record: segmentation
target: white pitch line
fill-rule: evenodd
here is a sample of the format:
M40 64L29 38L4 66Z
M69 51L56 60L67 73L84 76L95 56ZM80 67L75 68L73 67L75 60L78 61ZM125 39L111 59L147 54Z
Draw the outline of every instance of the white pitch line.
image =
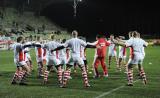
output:
M100 95L94 98L100 98L110 94L113 92L114 92L120 89L125 87L125 85L121 85L123 86L120 86L107 92L103 93ZM138 81L140 80L136 80L135 82L134 80L134 83Z
M124 87L124 86L124 85L117 88L111 90L100 95L94 98L100 98L109 94L120 89Z

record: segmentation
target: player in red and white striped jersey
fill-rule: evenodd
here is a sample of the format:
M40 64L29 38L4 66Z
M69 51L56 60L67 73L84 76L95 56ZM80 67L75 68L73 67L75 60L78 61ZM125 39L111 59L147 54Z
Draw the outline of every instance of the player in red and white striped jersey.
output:
M44 72L43 66L44 68L43 61L43 53L44 51L42 47L35 47L36 59L38 66L37 71L38 69L38 78L42 77L43 75L44 77L43 72L44 74L43 70ZM34 43L36 44L41 44L41 40L42 40L40 36L37 37L37 42Z
M134 65L138 65L141 66L140 73L142 77L144 84L148 83L147 82L146 77L144 70L142 66L142 64L144 57L144 53L143 55L144 49L142 49L148 45L148 43L138 37L138 35L137 31L132 31L132 38L129 39L129 40L124 43L116 42L119 44L123 45L127 47L132 47L133 51L131 58L131 59L128 63L128 84L126 85L131 86L133 86L133 69Z
M22 37L18 37L17 40L17 44L16 42L13 46L14 54L14 63L15 63L17 68L12 80L12 84L16 84L18 79L20 82L19 84L22 85L26 85L25 81L27 76L30 74L30 70L29 65L28 67L25 61L26 58L24 57L26 57L24 51L25 48L30 46L32 45L25 45L21 44L24 43L24 38Z
M59 84L63 83L62 82L62 67L60 63L60 61L58 57L58 52L56 51L52 52L54 51L51 51L58 47L62 45L58 42L54 41L54 36L51 36L52 41L49 42L43 45L45 46L43 48L47 49L47 67L44 73L44 83L45 85L48 81L48 76L52 67L55 67L57 69L57 73Z
M31 59L30 52L30 48L28 47L24 49L25 53L26 58L25 56L26 60L26 62L28 66L29 66L32 71L33 69L32 60ZM33 44L31 43L33 42L29 41L29 39L27 36L25 39L25 45Z
M77 39L78 33L77 31L74 31L72 32L73 38L70 39L65 42L64 46L59 47L55 49L54 50L54 51L62 49L66 47L68 47L72 50L71 54L71 58L70 58L68 63L67 66L67 67L64 73L63 83L61 87L66 87L66 86L68 79L69 75L70 77L70 68L75 64L73 63L77 63L81 69L82 71L82 75L84 83L85 88L86 87L89 87L90 86L88 82L88 78L85 66L84 67L84 63L82 57L80 55L80 50L81 46L85 46L83 47L87 46L86 42L85 42L82 40L78 38Z

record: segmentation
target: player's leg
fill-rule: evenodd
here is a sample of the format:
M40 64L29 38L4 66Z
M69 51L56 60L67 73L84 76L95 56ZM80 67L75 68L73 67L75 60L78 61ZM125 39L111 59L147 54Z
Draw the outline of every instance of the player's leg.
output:
M47 65L46 70L44 72L44 78L43 83L44 85L47 84L48 80L48 78L50 71L53 66L54 65Z
M41 61L39 62L38 63L38 76L39 78L45 75L42 74L44 73L43 70L43 62Z
M90 87L88 80L88 77L86 69L82 58L79 58L78 60L78 64L82 72L82 76L84 85L86 87Z
M31 57L30 54L27 53L27 54L28 63L32 72L33 68Z
M115 61L116 65L115 63L116 67L116 69L118 72L120 68L119 67L117 55L117 53L114 49L113 56L115 59Z
M133 86L133 67L132 66L134 65L130 64L128 66L128 73L127 74L128 78L128 82L127 86Z
M127 63L128 64L123 65L125 66L125 72L123 72L128 74L128 65L130 64L131 60L131 59L130 57Z
M144 69L141 62L140 64L139 62L138 67L139 71L141 78L142 76L143 82L146 86L147 82L146 75Z
M136 65L138 65L138 60L136 56L134 58L133 57L129 63L128 61L128 84L126 85L130 86L133 86L133 67Z
M67 84L67 82L70 76L70 71L71 73L70 68L74 65L66 64L66 70L64 71L62 84L63 85L59 86L65 88Z
M122 63L122 58L119 58L118 61L118 67L119 71L121 71Z
M63 84L62 83L62 71L63 61L62 63L59 59L55 58L54 60L54 64L57 70L57 74L59 85Z
M23 64L22 67L22 69L24 73L21 79L19 84L22 85L27 85L25 82L27 77L30 75L30 71L31 71L29 67L29 66L26 65L28 64Z
M108 63L108 67L110 70L111 66L111 60L112 56L109 55Z
M26 63L29 67L31 69L30 63L28 59L26 62Z
M61 86L62 82L62 65L61 64L56 66L57 72L58 82Z
M95 72L94 78L98 78L99 77L98 66L100 61L98 57L97 57L94 64L94 74Z
M17 84L17 81L20 80L20 79L23 75L22 71L23 72L21 67L17 66L16 71L14 74L13 78L12 79L11 84ZM21 76L21 74L22 74L22 75Z
M78 73L77 72L77 67L78 67L77 63L74 63L74 74Z
M85 67L88 74L88 64L87 60L83 60L84 62Z
M94 66L97 56L94 56L94 59L92 63L92 69L95 76L96 76L95 67Z
M105 61L105 57L101 57L100 60L103 71L103 75L104 77L108 77L108 71Z

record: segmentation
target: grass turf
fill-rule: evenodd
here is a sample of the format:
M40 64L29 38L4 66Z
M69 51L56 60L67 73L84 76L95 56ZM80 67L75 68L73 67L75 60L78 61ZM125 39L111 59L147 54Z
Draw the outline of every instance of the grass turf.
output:
M93 74L89 74L89 79L91 86L90 88L84 88L82 82L81 74L78 68L78 71L76 75L72 73L71 76L74 78L70 80L69 79L68 88L59 88L57 84L57 80L56 73L51 73L49 77L49 84L45 85L46 86L42 85L42 80L44 79L38 79L36 74L37 72L36 70L37 68L35 60L35 54L33 50L32 49L31 54L33 60L34 70L36 71L32 72L32 74L27 80L29 85L25 86L13 85L10 84L12 77L16 68L15 64L13 62L13 52L11 51L0 51L0 74L3 76L0 76L0 98L95 98L100 95L102 94L110 91L121 86L123 87L109 94L102 97L100 98L160 98L160 93L159 95L160 87L160 56L159 58L160 52L159 54L160 47L156 46L155 47L149 46L151 47L146 48L146 56L143 64L144 66L145 71L147 75L148 83L145 87L140 79L136 82L135 82L133 87L132 87L123 86L124 85L127 83L126 76L123 72L116 72L115 69L115 64L116 63L112 62L111 69L109 69L109 77L107 78L92 79ZM94 53L94 49L87 49L87 54L88 64L91 72L91 66L93 59ZM138 76L134 75L134 80L137 80ZM102 72L101 67L99 67L100 72ZM134 74L138 73L134 70Z

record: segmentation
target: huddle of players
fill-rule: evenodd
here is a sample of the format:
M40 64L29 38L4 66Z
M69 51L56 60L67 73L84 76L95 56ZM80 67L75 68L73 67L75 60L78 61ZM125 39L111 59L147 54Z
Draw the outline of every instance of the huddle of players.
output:
M57 73L59 85L61 87L66 87L68 80L70 77L71 67L75 64L76 64L81 68L83 81L85 87L90 87L88 80L87 71L86 72L87 69L84 63L81 52L84 51L84 48L96 48L96 53L94 65L95 75L97 76L99 75L98 70L98 64L101 63L104 73L104 77L108 77L108 72L107 67L105 63L106 52L107 46L111 45L111 43L113 43L121 45L127 47L132 47L133 51L132 53L134 56L130 57L130 59L127 64L128 80L128 85L131 86L133 85L133 65L138 64L139 66L140 75L141 75L145 83L146 83L146 78L142 65L143 58L139 58L139 54L141 54L141 47L147 46L146 41L145 43L143 39L137 38L138 33L135 31L131 33L132 37L128 40L124 42L123 40L119 39L115 40L112 36L110 39L110 42L105 39L105 37L101 36L97 37L97 41L93 44L94 43L87 43L84 41L78 38L78 32L73 30L72 34L73 38L70 39L63 43L61 43L54 41L54 40L44 44L38 43L40 42L26 43L24 45L24 41L23 37L19 37L18 36L17 41L18 42L13 45L14 53L14 61L17 66L17 68L12 80L12 84L16 84L18 80L19 82L20 80L19 84L22 85L26 85L25 81L26 81L27 76L30 75L32 68L32 63L28 55L26 58L27 51L24 50L29 47L35 47L37 53L36 54L38 66L38 75L44 77L44 83L45 85L48 81L48 76L51 69L53 65L57 69ZM69 47L71 51L69 59L66 53L66 52ZM43 68L44 62L46 59L46 63L47 67L44 72ZM59 51L61 55L57 55ZM63 67L63 65L66 65L66 68Z
M118 37L115 40L113 35L110 35L110 40L107 41L104 36L100 37L98 36L97 35L96 40L98 40L92 43L88 43L88 44L97 46L96 47L95 54L93 64L94 74L95 76L93 77L98 78L100 76L98 70L98 65L100 62L103 70L103 75L104 77L108 77L108 70L105 63L106 53L107 46L109 50L108 49L109 62L109 66L108 68L110 68L111 61L111 57L115 57L117 68L117 69L121 71L122 64L122 60L125 64L126 54L126 48L130 48L130 56L128 62L125 66L126 71L127 75L127 79L128 81L127 86L133 86L133 67L136 65L138 65L139 74L142 79L143 79L143 83L146 84L147 82L145 73L142 65L145 54L144 47L147 47L148 43L144 41L144 40L140 38L140 33L139 33L136 31L130 31L129 34L129 39L127 40L123 40L124 38L122 36ZM117 46L115 45L119 45L119 56L117 60L116 50L115 47Z
M84 50L84 48L89 47L95 47L93 46L87 45L86 42L78 38L78 33L77 31L73 31L72 34L73 38L70 39L65 42L65 40L62 41L65 43L60 43L56 41L53 40L48 42L44 44L39 43L41 42L37 42L40 41L40 39L36 42L28 43L24 43L24 41L23 37L18 37L17 39L17 43L13 43L12 47L14 51L14 61L17 66L17 69L14 75L12 80L12 84L17 84L18 81L20 85L27 85L25 82L27 76L30 75L32 68L32 64L29 58L30 57L25 55L27 54L28 56L28 52L26 48L34 47L36 51L36 57L38 65L38 74L40 77L44 77L44 83L45 85L48 81L48 76L50 71L53 66L57 69L57 73L59 85L61 87L66 87L67 82L70 77L70 69L75 63L81 68L83 81L85 87L89 87L88 78L86 70L87 69L84 63L83 58L86 56L83 56ZM45 59L47 67L44 71L43 68L44 63ZM72 52L70 52L70 56L68 59L68 52L66 55L66 53L68 49ZM65 69L63 65L67 65ZM46 54L46 58L45 56Z

